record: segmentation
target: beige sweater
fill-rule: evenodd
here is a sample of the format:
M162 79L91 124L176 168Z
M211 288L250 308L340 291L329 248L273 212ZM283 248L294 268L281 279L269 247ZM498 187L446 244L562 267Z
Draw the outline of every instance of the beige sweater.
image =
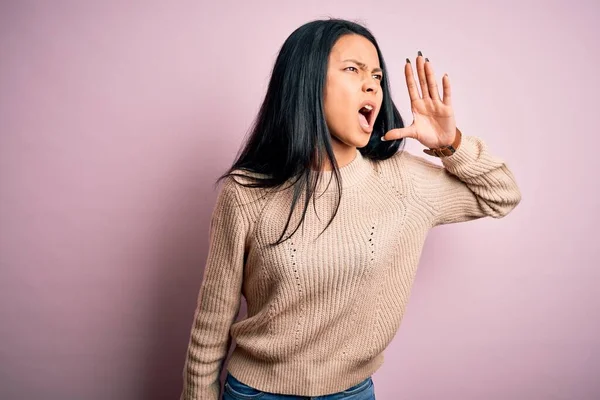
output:
M287 218L291 202L291 190L274 193L238 186L229 177L223 183L211 218L209 250L193 323L183 375L184 381L181 399L216 400L220 398L220 373L233 337L236 345L227 367L228 371L241 381L262 391L305 396L320 396L344 390L373 374L384 363L383 353L399 328L410 293L423 245L429 230L436 225L459 222L487 216L498 218L505 216L520 202L521 196L513 175L502 159L490 154L482 139L464 135L462 144L454 155L442 159L443 167L403 150L385 161L373 161L356 152L356 158L341 169L343 192L339 210L331 225L316 239L330 219L337 200L335 176L326 189L332 171L325 171L318 187L320 195L316 201L316 210L311 201L303 224L291 239L274 248L264 246L278 239ZM247 318L236 322L242 294L247 302ZM292 232L302 214L298 206L287 231Z

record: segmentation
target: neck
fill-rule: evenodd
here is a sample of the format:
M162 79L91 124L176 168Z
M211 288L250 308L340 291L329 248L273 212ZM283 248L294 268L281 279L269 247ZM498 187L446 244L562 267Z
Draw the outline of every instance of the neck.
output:
M343 165L338 164L341 181L344 188L348 188L356 185L363 181L369 174L372 169L368 160L363 157L358 149L353 147L354 155L345 157L344 161L342 161ZM315 190L320 193L323 191L333 191L337 190L334 175L333 169L322 169L319 171L313 168L312 172L316 175L320 175L319 182ZM338 159L337 163L341 163ZM328 182L330 183L328 188Z
M355 159L356 155L357 148L354 146L350 146L340 142L337 140L332 140L332 146L335 158L339 169L351 163ZM325 158L323 164L322 171L332 171L333 167L330 162L329 159ZM316 170L317 165L313 165L313 170Z

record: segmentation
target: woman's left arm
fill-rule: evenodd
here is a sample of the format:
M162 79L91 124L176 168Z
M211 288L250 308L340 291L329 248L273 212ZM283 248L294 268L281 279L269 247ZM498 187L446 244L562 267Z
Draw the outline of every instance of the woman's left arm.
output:
M504 217L521 202L521 193L512 172L502 159L490 153L486 144L481 138L474 136L463 136L459 147L453 155L441 158L443 167L424 158L405 152L401 159L410 177L416 192L429 206L433 226L466 221L487 216L498 218Z
M443 168L420 157L409 155L405 160L417 192L432 208L433 225L463 221L485 216L503 217L521 201L521 194L513 175L503 160L491 154L482 140L474 136L463 137L457 128L453 110L450 80L446 73L442 78L443 94L440 98L432 64L419 53L416 62L421 95L414 78L410 61L407 57L404 71L414 120L410 126L391 130L382 135L381 140L391 140L411 137L430 149L425 153L443 155L437 151L453 144L457 151L452 154L452 148L444 150L444 154L451 154L441 157Z

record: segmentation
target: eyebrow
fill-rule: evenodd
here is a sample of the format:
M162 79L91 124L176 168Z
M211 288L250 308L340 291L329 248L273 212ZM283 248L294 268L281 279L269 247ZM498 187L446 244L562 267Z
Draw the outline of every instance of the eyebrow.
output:
M354 59L347 59L342 61L343 62L353 62L358 65L361 69L365 70L367 68L366 64L363 63ZM383 72L381 68L375 68L371 71L374 72Z

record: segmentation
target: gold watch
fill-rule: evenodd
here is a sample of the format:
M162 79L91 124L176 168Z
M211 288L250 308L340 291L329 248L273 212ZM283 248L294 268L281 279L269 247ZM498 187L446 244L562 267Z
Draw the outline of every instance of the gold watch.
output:
M441 157L439 158L450 156L455 153L458 149L461 143L462 135L461 131L457 127L454 142L450 145L438 148L434 148L424 149L422 150L427 154L432 156Z

